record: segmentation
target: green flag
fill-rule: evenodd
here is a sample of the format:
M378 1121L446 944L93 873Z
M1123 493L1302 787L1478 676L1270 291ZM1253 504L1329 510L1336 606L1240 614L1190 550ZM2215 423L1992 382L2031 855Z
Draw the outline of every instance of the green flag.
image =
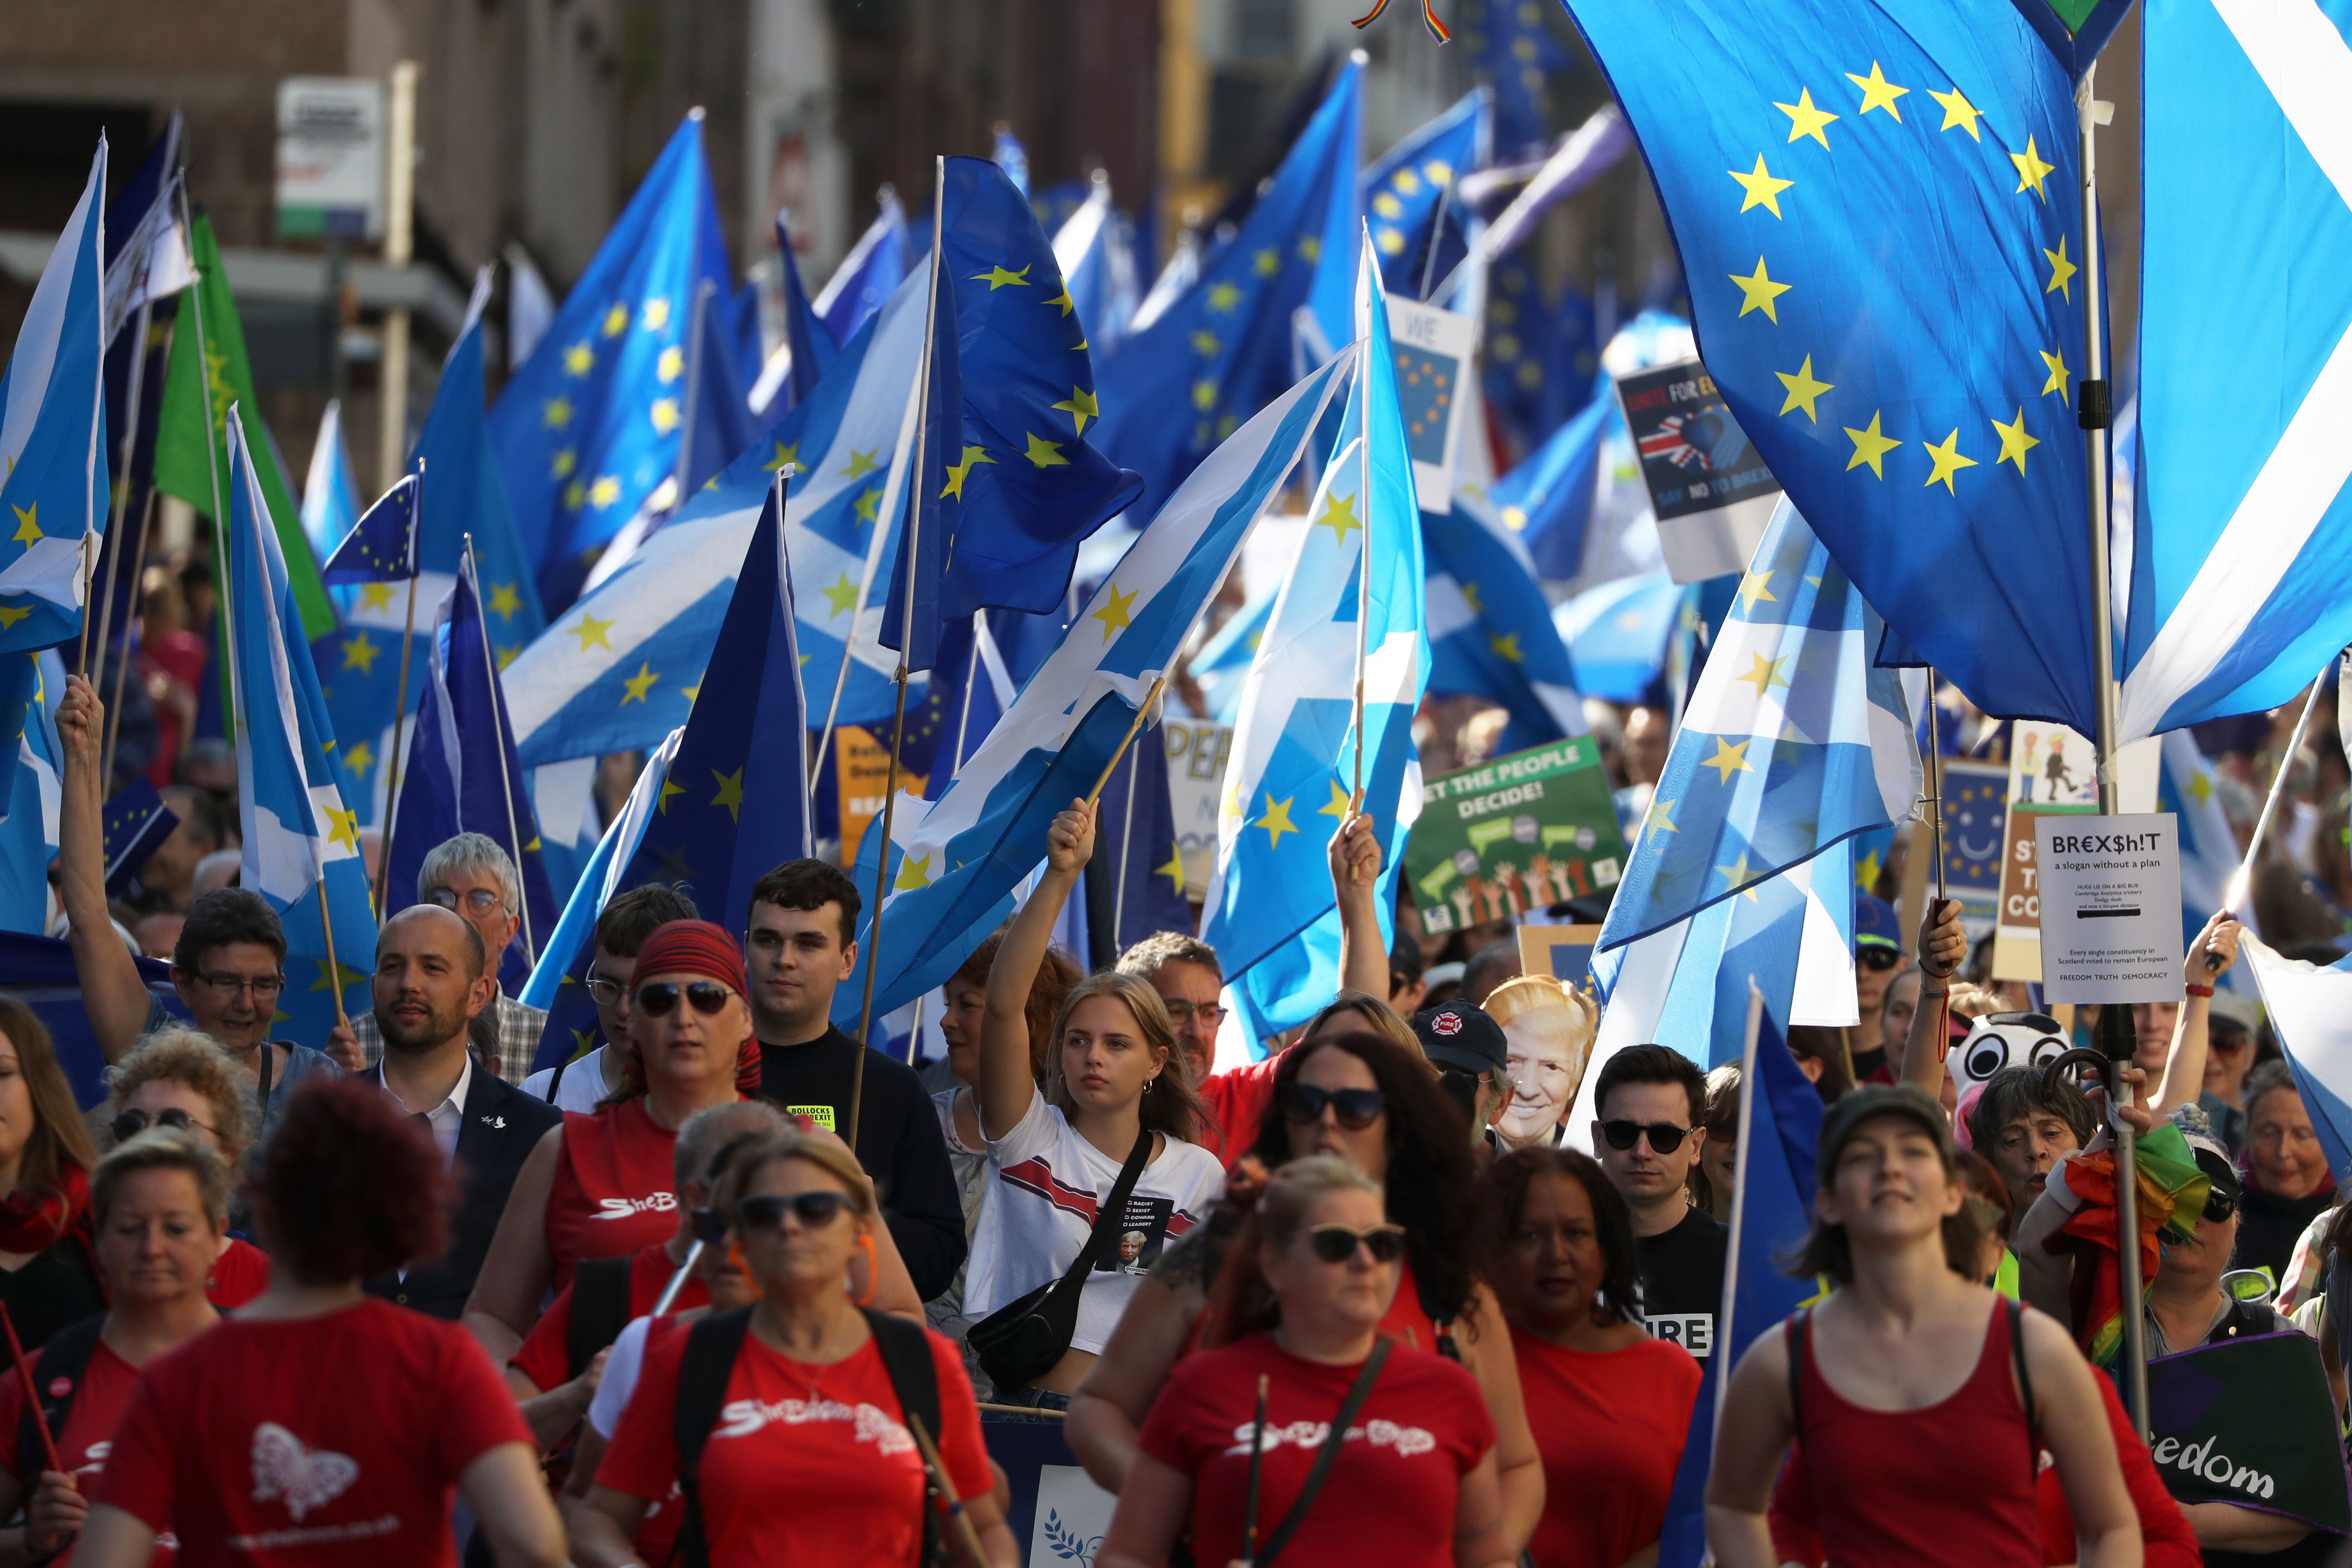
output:
M176 327L157 426L154 468L156 488L219 520L213 482L227 483L226 413L235 403L286 562L306 639L334 632L338 616L321 580L295 502L261 420L247 355L214 231L206 216L195 216L191 238L198 282L185 296L200 317L205 365L199 366L197 323L184 302Z

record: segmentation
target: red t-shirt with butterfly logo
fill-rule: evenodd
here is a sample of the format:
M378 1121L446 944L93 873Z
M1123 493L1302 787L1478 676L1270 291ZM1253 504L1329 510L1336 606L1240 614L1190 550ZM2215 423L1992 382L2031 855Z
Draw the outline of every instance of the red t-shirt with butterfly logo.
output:
M455 1487L466 1469L488 1450L509 1442L531 1447L530 1435L488 1356L465 1329L372 1299L316 1319L227 1321L148 1364L120 1423L93 1498L178 1535L181 1568L229 1568L264 1560L281 1568L455 1568L450 1517Z

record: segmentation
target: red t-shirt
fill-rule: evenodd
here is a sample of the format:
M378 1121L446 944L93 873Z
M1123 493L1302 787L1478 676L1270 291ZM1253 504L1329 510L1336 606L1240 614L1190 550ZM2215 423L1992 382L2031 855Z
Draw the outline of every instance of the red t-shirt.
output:
M116 1425L138 1384L140 1373L101 1340L95 1349L76 1389L63 1431L53 1434L61 1458L86 1498L104 1469ZM0 1467L22 1486L26 1502L38 1480L39 1461L32 1467L34 1474L19 1475L16 1442L24 1411L23 1383L12 1367L0 1379ZM176 1542L168 1534L160 1537L152 1563L154 1568L170 1568L176 1557ZM66 1568L73 1556L70 1549L56 1560L57 1568Z
M822 1367L792 1361L747 1333L699 1467L699 1488L713 1568L788 1560L855 1568L914 1567L920 1546L925 1472L877 1347L870 1342L841 1362ZM656 1502L669 1497L677 1469L674 1421L680 1365L690 1334L672 1331L649 1342L643 1375L599 1468L597 1484ZM971 1385L953 1342L927 1330L939 1386L941 1430L936 1436L949 1477L961 1497L978 1496L993 1486Z
M1322 1489L1282 1556L1286 1568L1453 1568L1454 1521L1460 1481L1495 1445L1496 1430L1475 1380L1461 1364L1397 1344L1391 1351ZM1258 1512L1261 1542L1276 1529L1294 1501L1361 1365L1329 1366L1294 1357L1260 1332L1191 1358L1159 1394L1139 1435L1142 1451L1192 1480L1191 1522L1195 1563L1223 1564L1242 1556L1256 1386L1261 1373L1270 1378Z
M215 1308L226 1311L245 1305L264 1292L270 1279L270 1266L267 1253L242 1238L230 1237L227 1248L217 1258L207 1279L206 1298Z
M570 1338L573 1286L568 1285L558 1293L508 1365L528 1376L543 1394L570 1380ZM623 1324L650 1312L675 1270L662 1244L643 1248L633 1255L629 1272L627 1310ZM671 1309L680 1312L709 1304L707 1287L699 1277L688 1278Z
M1702 1374L1698 1363L1680 1345L1650 1338L1615 1352L1580 1352L1515 1329L1512 1339L1528 1415L1546 1477L1546 1507L1529 1547L1538 1568L1613 1568L1659 1539Z
M641 1096L591 1113L566 1112L545 1216L544 1232L553 1260L552 1288L566 1287L580 1258L615 1257L665 1242L676 1228L673 1153L676 1133L654 1123Z
M450 1520L454 1490L464 1471L488 1450L509 1442L533 1448L530 1433L489 1360L466 1329L371 1299L319 1318L250 1321L230 1319L149 1364L121 1419L94 1499L133 1514L154 1529L175 1528L186 1568L247 1568L259 1558L279 1568L455 1567Z
M1200 1130L1194 1141L1218 1157L1228 1167L1255 1145L1266 1109L1271 1102L1280 1052L1260 1061L1214 1074L1196 1088L1211 1123Z

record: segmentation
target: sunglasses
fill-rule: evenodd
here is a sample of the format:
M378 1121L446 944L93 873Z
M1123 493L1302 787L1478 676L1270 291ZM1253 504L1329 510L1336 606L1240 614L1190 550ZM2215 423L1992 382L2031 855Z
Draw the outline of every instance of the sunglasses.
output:
M1320 1121L1327 1107L1335 1112L1339 1126L1354 1131L1369 1128L1385 1110L1385 1092L1378 1088L1329 1089L1293 1082L1285 1092L1282 1111L1286 1121L1297 1124L1311 1124Z
M1877 973L1896 968L1904 961L1900 951L1891 947L1868 945L1858 947L1855 953L1856 962L1863 967Z
M1610 1147L1621 1151L1632 1150L1640 1137L1646 1134L1653 1152L1659 1154L1675 1152L1692 1130L1664 1123L1646 1124L1621 1119L1600 1122L1600 1128Z
M720 1012L733 994L725 986L711 981L696 981L681 986L675 983L648 984L635 991L635 1009L653 1017L666 1016L677 1007L682 993L696 1013L710 1017Z
M690 1211L689 1221L692 1238L709 1247L718 1247L724 1243L728 1227L724 1215L715 1208L698 1208Z
M1375 1264L1394 1263L1403 1256L1405 1234L1400 1226L1386 1224L1363 1232L1335 1225L1316 1227L1307 1233L1314 1254L1328 1264L1343 1264L1352 1259L1360 1246Z
M2203 1218L2217 1223L2225 1222L2238 1212L2239 1197L2210 1186L2202 1211Z
M153 1126L184 1131L194 1129L211 1132L213 1129L194 1120L186 1110L173 1107L157 1113L152 1120L146 1112L129 1109L119 1114L111 1123L111 1132L118 1142L126 1142Z
M792 1214L804 1230L819 1229L830 1225L850 1202L847 1195L840 1192L819 1190L785 1196L766 1194L747 1197L738 1202L735 1212L737 1225L742 1231L768 1233L779 1231L787 1212Z

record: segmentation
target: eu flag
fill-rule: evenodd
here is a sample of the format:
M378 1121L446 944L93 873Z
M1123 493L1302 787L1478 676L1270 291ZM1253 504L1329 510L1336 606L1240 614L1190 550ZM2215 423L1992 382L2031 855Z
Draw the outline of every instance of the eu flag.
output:
M145 863L179 824L178 816L163 804L152 782L140 774L105 803L101 816L106 890L110 899L121 899Z
M383 497L368 507L321 568L321 579L331 586L403 580L415 573L415 518L420 482L415 473L404 474Z
M1703 356L1734 416L1794 502L1895 635L1990 712L2095 728L2085 456L2073 403L2085 359L2076 120L2069 75L2015 7L1937 0L1693 0L1671 7L1567 0L1641 140L1678 244Z

